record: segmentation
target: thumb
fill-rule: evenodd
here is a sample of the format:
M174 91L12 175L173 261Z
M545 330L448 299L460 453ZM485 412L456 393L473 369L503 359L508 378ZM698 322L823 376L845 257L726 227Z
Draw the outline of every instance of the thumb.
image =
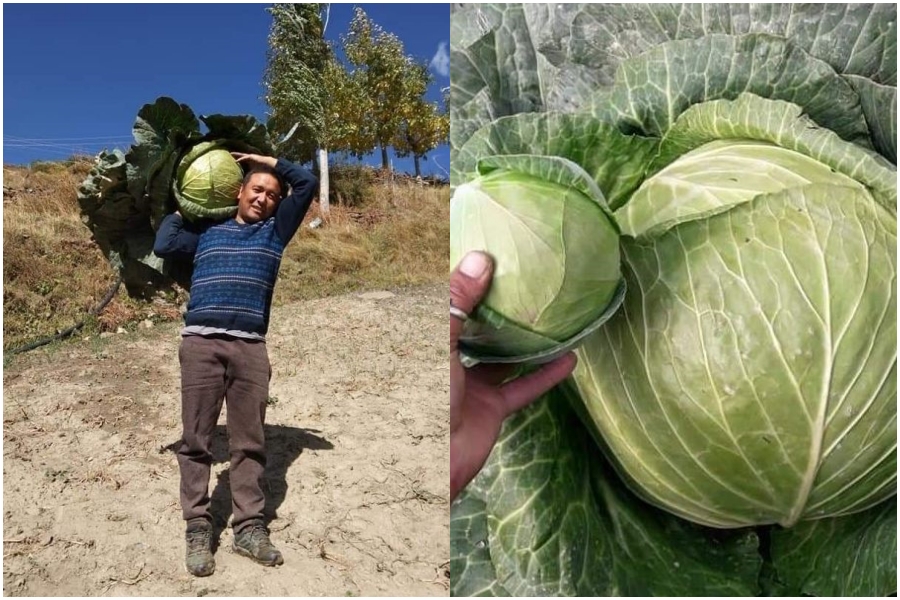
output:
M467 314L471 314L476 306L486 294L489 288L493 269L493 261L488 254L478 251L474 251L466 254L452 273L450 277L450 297L451 305L463 311ZM458 340L463 324L461 320L451 315L450 320L450 348L453 353L457 348Z

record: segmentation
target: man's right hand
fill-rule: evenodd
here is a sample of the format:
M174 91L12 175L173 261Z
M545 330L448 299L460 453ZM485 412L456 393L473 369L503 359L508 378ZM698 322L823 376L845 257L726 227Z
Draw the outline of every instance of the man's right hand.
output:
M459 360L458 343L463 327L462 319L450 315L450 423L451 501L482 467L497 439L502 422L507 416L529 404L566 378L576 366L575 354L570 353L542 366L539 370L511 381L506 381L513 368L508 366L482 364L466 370ZM492 276L493 267L489 256L480 252L469 252L450 276L451 305L467 314L472 314L476 305L486 295Z

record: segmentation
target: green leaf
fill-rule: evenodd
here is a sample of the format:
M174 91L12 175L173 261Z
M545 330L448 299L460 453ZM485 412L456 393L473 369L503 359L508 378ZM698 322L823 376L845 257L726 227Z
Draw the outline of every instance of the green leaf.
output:
M839 186L865 186L889 210L896 212L896 171L878 154L842 140L833 132L819 127L801 113L801 108L788 102L768 100L751 94L742 94L736 101L720 100L694 105L682 114L668 131L660 146L659 153L648 170L651 175L615 215L620 226L627 235L655 235L678 223L712 215L761 195L808 184L829 182Z
M862 77L852 76L844 76L859 95L861 104L874 146L884 157L896 165L897 123L897 87L880 85Z
M495 155L479 160L477 167L478 171L481 175L485 175L495 170L510 170L536 177L544 181L554 183L564 187L573 188L592 199L609 215L607 203L604 195L593 179L577 164L567 159L555 156L515 155Z
M543 113L539 114L525 114L502 118L479 131L460 149L453 164L451 176L455 186L477 177L477 161L488 157L523 154L563 158L577 164L592 177L606 198L610 208L614 209L621 205L643 180L645 168L657 152L659 140L623 134L614 127L586 114Z
M897 524L896 499L890 499L868 510L851 516L806 522L790 529L777 529L772 532L772 559L778 581L785 587L786 595L808 595L832 597L865 596L889 596L897 592Z
M806 155L859 182L871 190L884 206L895 211L897 200L896 170L885 160L872 151L844 141L827 128L819 126L803 113L801 107L788 102L763 98L746 92L733 101L719 100L695 105L684 112L667 132L660 146L659 155L653 162L648 173L653 174L685 153L711 141L722 139L766 141Z
M473 5L454 12L451 29L451 90L450 119L451 167L457 163L456 152L474 132L497 118L522 112L543 111L540 83L533 50L529 41L521 6ZM487 32L473 40L474 32Z
M450 532L450 563L451 583L450 592L452 596L508 596L509 594L496 579L496 574L491 561L488 543L487 515L484 500L476 494L469 491L463 491L451 507Z
M675 41L662 44L633 59L623 62L618 71L614 88L596 95L592 112L605 121L618 123L621 128L655 136L664 136L678 116L693 104L719 99L733 99L745 91L771 99L785 100L797 104L819 125L830 129L845 139L859 145L869 145L868 130L857 95L851 86L826 63L812 57L797 46L784 39L762 34L735 36L716 34L693 40Z
M266 126L251 115L235 115L235 116L216 114L207 116L201 116L200 120L208 127L208 133L204 136L204 140L219 140L227 143L229 150L256 153L271 156L275 154L275 148Z
M139 202L143 202L148 181L154 172L159 169L159 165L166 160L167 154L173 150L173 141L180 135L186 135L199 129L199 123L192 110L186 104L179 104L170 97L160 97L153 103L144 105L139 111L133 129L134 143L126 157L129 164L129 191Z
M594 93L611 88L620 65L669 41L694 40L712 34L742 35L761 34L789 40L799 50L824 63L840 74L858 75L884 85L896 85L896 4L553 4L469 4L451 10L451 156L478 129L497 118L521 112L578 111L585 107ZM696 73L718 74L707 70L705 63Z
M757 579L761 560L757 552L757 538L752 531L717 531L699 527L645 505L621 485L561 395L555 393L510 418L505 424L500 439L475 486L485 500L489 530L487 548L499 582L512 595L546 596L561 595L754 595L757 591ZM484 555L471 553L470 564L484 564ZM461 521L451 523L451 535L460 535ZM472 511L480 516L481 506Z

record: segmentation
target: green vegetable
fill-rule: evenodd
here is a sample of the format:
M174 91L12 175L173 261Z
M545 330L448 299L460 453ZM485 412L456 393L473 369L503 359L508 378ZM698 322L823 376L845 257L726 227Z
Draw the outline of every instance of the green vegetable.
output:
M461 342L465 351L482 359L493 354L520 359L537 355L558 354L560 347L605 316L621 281L618 235L599 189L581 169L567 161L536 160L525 164L504 163L522 170L498 169L490 173L490 166L482 165L487 174L457 188L451 203L451 266L455 266L469 250L484 250L493 256L496 266L490 290L474 317L466 322ZM597 257L589 263L580 258L586 255ZM540 178L523 171L542 173Z
M486 468L452 512L453 590L521 594L640 595L884 595L896 591L896 5L559 5L482 5L454 8L451 17L451 182L459 191L483 175L485 165L570 161L594 181L619 233L620 265L627 291L620 309L578 344L579 365L566 390L510 421ZM565 252L566 268L606 267L604 252ZM532 297L548 291L535 279L510 284ZM453 529L465 525L465 531L487 531L480 549ZM601 296L578 311L604 311L607 300ZM546 200L544 218L553 220L553 201ZM603 214L585 229L608 222Z
M235 216L237 207L237 195L240 189L244 173L236 161L227 150L223 149L221 143L213 142L205 142L196 145L180 160L173 188L174 194L182 215L195 219L202 218L220 219Z
M152 251L156 230L164 217L178 209L189 219L224 219L236 214L235 197L243 176L240 167L228 153L241 152L273 155L277 152L265 126L251 115L228 116L220 115L202 116L198 119L190 108L167 97L161 97L139 109L133 129L134 142L126 154L117 149L99 154L94 168L78 189L78 199L84 221L111 263L122 275L129 292L133 295L145 295L169 285L172 279L189 288L191 267L189 263L160 259ZM205 134L200 131L201 120L208 130Z

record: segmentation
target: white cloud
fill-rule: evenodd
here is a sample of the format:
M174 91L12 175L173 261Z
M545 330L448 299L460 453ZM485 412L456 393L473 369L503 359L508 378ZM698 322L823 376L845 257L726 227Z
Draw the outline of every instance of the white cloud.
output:
M444 77L448 77L449 73L450 59L448 51L447 42L441 42L434 56L431 60L429 67L435 71L440 75Z

